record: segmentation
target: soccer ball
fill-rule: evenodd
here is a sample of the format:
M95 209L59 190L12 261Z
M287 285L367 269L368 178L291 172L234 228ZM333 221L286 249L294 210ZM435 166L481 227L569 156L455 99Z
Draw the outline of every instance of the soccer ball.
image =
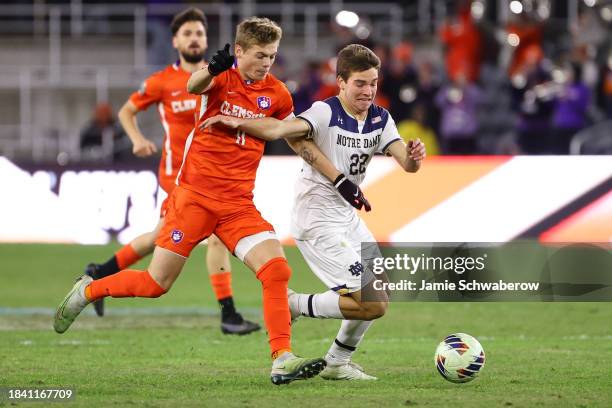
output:
M480 343L473 337L464 333L456 333L448 336L439 344L436 350L434 358L435 365L439 373L447 380L454 383L463 383L471 381L478 375L485 363L485 353Z

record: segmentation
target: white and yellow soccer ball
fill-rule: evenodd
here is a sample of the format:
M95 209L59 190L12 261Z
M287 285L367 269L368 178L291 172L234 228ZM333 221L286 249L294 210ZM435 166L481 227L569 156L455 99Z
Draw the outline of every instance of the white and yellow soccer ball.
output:
M438 345L435 353L434 360L436 368L441 375L447 380L454 383L463 383L471 381L476 378L484 366L485 362L485 353L480 343L473 336L463 333L456 333L448 336Z

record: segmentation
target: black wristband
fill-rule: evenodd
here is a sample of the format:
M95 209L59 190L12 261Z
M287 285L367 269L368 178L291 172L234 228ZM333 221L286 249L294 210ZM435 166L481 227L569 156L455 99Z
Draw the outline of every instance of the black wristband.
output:
M346 177L345 175L341 173L341 174L337 176L333 183L336 188L338 187L341 182L345 179L346 179Z

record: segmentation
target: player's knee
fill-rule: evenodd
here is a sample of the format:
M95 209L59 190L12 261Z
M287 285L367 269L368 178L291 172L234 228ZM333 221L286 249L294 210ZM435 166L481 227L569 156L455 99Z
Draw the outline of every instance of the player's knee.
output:
M160 289L152 289L145 293L142 297L154 298L158 298L165 294L170 289L164 289L160 287Z
M150 273L146 272L141 275L142 276L141 285L139 292L139 297L157 298L167 293L172 285L172 282L168 281L161 280L159 283L152 277Z
M150 232L145 235L142 245L143 244L144 248L140 248L140 252L147 254L152 253L155 247L155 242L157 237L157 233L153 232Z
M172 282L166 281L168 282L163 282L159 284L159 288L151 289L151 297L155 297L156 298L161 296L167 293L171 288L173 284L173 282Z
M275 258L267 263L260 271L257 276L262 282L269 281L284 282L288 282L291 277L292 271L286 259L282 258Z
M388 306L388 302L368 302L366 304L365 313L367 318L363 320L373 320L377 319L381 317L386 313Z
M223 249L225 248L223 244L219 238L214 235L211 235L208 239L208 245L210 249L216 249L218 250Z
M288 263L285 259L277 261L274 270L274 280L279 281L287 282L291 279L292 271Z

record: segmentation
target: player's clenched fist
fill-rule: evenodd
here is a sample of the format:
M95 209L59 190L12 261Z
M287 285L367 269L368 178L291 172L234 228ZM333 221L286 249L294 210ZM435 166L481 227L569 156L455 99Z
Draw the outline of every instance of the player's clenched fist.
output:
M234 56L230 54L230 45L231 44L227 43L223 50L218 50L216 54L212 58L207 68L209 72L213 77L232 67L234 63Z
M426 151L424 143L418 138L415 140L410 140L407 145L406 148L407 153L410 159L417 161L422 161L426 156Z
M359 186L350 181L344 174L340 174L334 182L334 185L340 194L350 205L359 210L360 210L364 207L366 212L371 211L371 207L369 202L368 202Z
M138 157L147 157L157 152L157 148L154 143L147 139L143 139L138 141L133 144L133 154Z

